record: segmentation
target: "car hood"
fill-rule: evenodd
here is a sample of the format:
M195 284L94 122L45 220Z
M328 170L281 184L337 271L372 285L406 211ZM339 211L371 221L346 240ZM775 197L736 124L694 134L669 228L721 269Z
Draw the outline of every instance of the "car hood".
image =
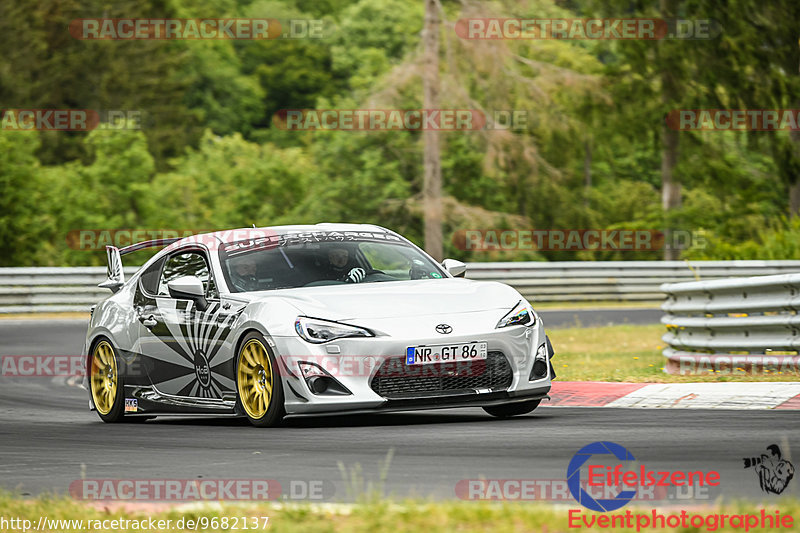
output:
M509 310L522 298L514 288L498 282L469 280L457 278L387 282L312 287L245 294L253 301L278 297L297 308L301 314L312 317L343 321L356 321L360 319L406 318L436 315L450 315L484 311Z

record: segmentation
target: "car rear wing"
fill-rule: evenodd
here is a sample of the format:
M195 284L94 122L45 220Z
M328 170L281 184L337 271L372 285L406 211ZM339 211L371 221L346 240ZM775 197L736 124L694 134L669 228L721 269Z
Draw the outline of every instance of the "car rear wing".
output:
M121 256L129 253L148 248L167 246L182 239L180 238L167 238L140 242L121 248L109 245L106 246L107 260L107 280L97 285L102 288L108 288L114 293L118 292L125 283L125 277L122 263Z

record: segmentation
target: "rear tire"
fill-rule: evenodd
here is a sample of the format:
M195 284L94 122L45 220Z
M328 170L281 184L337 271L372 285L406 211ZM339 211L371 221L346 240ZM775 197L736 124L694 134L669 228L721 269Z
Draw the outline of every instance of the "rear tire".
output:
M499 418L505 418L527 414L535 410L540 404L541 400L534 400L530 401L494 406L483 407L484 411L493 416Z
M263 336L256 332L251 332L242 340L236 360L237 410L244 412L251 424L257 427L271 427L279 425L285 415L284 397L280 375L276 360Z
M120 364L115 349L107 339L101 339L93 348L89 360L89 385L93 403L98 414L105 423L114 423L122 421L124 414L124 384L119 372Z

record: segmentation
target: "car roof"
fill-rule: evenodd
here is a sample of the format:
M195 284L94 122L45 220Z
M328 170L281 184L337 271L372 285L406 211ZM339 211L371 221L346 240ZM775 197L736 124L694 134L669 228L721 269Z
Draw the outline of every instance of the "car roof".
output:
M190 236L176 242L175 246L179 246L185 242L195 242L199 236L216 238L221 243L229 243L244 240L250 238L274 235L281 235L291 233L304 233L309 232L313 233L328 232L362 232L367 231L373 233L395 233L385 228L371 224L331 223L317 223L319 224L273 226L242 228L231 229Z

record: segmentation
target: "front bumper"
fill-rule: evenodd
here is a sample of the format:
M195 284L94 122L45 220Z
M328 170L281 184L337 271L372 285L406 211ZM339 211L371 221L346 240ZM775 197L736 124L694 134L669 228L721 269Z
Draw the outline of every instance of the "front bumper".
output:
M471 406L490 406L544 398L551 388L551 370L545 377L531 381L530 377L537 349L547 341L540 319L534 326L515 326L481 333L420 338L403 338L385 336L341 339L320 345L307 343L298 337L272 337L284 387L286 411L289 415L328 413L393 411ZM507 361L511 377L500 387L483 386L481 380L456 380L459 384L456 389L440 390L411 391L398 395L380 394L376 392L373 382L379 370L387 361L405 357L406 347L450 343L464 343L476 341L487 342L489 352L500 353ZM314 393L300 371L300 361L314 364L323 369L345 389L348 393L324 394Z

